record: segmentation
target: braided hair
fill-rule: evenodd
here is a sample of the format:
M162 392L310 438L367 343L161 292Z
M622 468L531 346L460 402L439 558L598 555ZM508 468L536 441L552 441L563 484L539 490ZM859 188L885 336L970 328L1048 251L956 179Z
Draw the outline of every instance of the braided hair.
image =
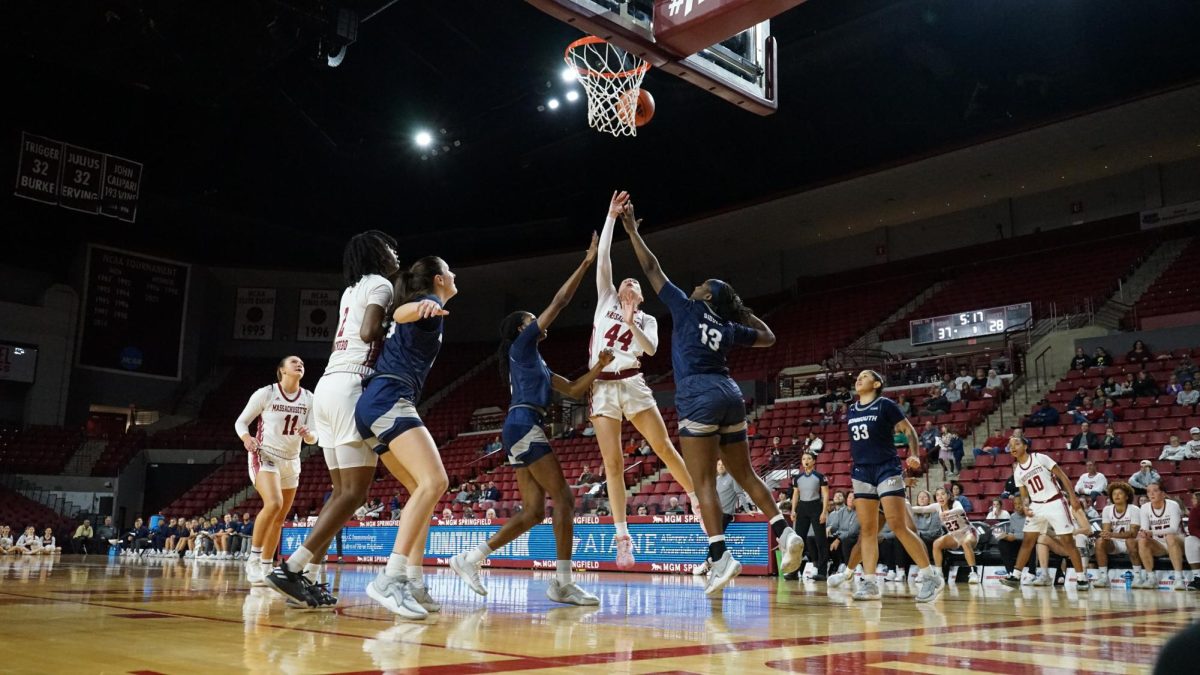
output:
M752 310L744 305L740 297L730 285L720 279L711 279L707 282L712 295L712 305L718 316L726 321L746 324L753 314Z
M372 274L385 276L394 260L393 252L397 246L396 240L386 233L376 230L370 230L353 236L346 244L343 255L343 276L347 287L354 285L365 276Z
M513 343L521 332L521 328L528 313L523 311L515 311L507 316L501 321L499 329L500 343L497 352L499 373L502 381L506 386L510 384L509 379L509 351Z

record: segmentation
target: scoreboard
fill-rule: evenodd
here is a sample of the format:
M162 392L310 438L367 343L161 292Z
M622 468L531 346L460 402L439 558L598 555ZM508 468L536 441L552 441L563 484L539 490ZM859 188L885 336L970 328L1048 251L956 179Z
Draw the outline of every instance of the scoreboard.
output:
M970 311L910 321L910 341L913 346L975 338L1004 333L1009 327L1023 324L1031 318L1031 303L1017 304Z

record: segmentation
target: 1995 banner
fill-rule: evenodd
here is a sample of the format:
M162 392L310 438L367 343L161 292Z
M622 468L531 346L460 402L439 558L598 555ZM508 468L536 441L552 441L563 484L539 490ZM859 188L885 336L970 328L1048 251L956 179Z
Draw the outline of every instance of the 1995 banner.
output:
M688 573L706 558L708 542L698 523L698 516L669 516L629 517L629 528L634 544L637 562L632 572ZM505 519L474 519L437 522L431 526L423 563L431 565L446 565L451 556L475 547L497 532ZM739 516L726 530L727 543L734 556L743 564L743 574L764 575L771 573L771 532L764 516ZM582 517L575 518L573 560L579 568L618 572L615 562L616 551L612 541L615 530L610 517ZM555 565L555 544L552 526L548 521L535 526L532 530L490 556L487 565L498 568L553 569ZM348 562L386 562L396 535L397 523L392 521L349 523L342 532L342 559ZM290 523L282 530L282 553L287 556L302 543L310 530L306 523ZM327 556L337 556L337 541L331 544Z

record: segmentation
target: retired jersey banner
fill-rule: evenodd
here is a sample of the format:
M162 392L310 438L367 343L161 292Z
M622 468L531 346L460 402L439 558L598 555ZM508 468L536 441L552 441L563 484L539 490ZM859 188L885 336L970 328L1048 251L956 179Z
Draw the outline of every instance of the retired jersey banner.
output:
M101 213L101 185L105 160L105 156L101 153L69 145L64 145L64 155L59 205L69 209L94 214Z
M58 183L62 164L63 146L61 142L23 132L18 163L16 186L13 194L17 196L49 204L58 204Z
M341 295L339 290L325 290L303 289L299 291L299 302L296 340L303 342L330 342L336 329Z
M708 542L695 515L629 516L629 528L638 561L631 570L619 570L615 565L616 550L613 540L615 529L611 517L583 516L574 518L572 559L577 568L608 571L628 571L688 574L707 558ZM470 519L435 522L430 528L423 564L444 566L457 553L473 549L497 532L506 519ZM726 542L733 555L743 566L743 574L766 575L772 572L772 540L768 519L763 516L740 516L726 528ZM555 542L552 524L548 519L491 555L486 564L493 567L555 570ZM391 521L348 523L341 533L343 560L347 562L371 562L386 563L395 539L398 523ZM289 522L282 530L282 555L288 555L303 543L311 527ZM338 548L336 538L330 545L327 556L337 556Z
M135 222L143 167L141 163L23 132L20 150L15 191L17 196L82 212L103 215L130 222Z
M240 340L259 340L268 341L273 339L273 332L276 297L276 288L237 288L233 338Z
M105 160L103 179L103 189L101 201L101 214L134 223L136 215L142 170L142 164L124 158L108 155Z

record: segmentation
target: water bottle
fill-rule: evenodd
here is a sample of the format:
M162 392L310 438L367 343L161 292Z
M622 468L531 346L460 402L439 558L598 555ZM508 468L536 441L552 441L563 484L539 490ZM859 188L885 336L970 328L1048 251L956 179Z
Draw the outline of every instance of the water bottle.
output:
M1125 588L1128 591L1132 589L1133 578L1133 574L1131 570L1127 570L1123 575Z

